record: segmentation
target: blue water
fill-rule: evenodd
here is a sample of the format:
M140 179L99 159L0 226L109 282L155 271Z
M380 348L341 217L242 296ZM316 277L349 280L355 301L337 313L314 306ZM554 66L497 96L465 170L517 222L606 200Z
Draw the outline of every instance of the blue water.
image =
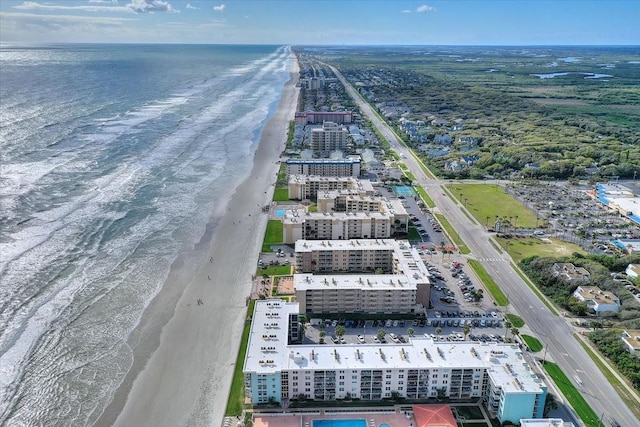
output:
M285 210L283 209L276 209L274 213L275 216L278 217L283 217L285 214Z
M393 189L394 193L398 196L411 197L416 195L416 194L414 190L411 186L394 186Z
M313 427L366 427L366 420L360 419L348 419L344 420L313 420Z
M0 47L0 291L0 425L89 425L98 417L131 366L132 356L126 342L145 308L165 283L171 264L182 254L190 258L186 270L200 265L194 249L206 232L211 232L223 214L235 188L248 176L261 129L278 102L283 85L288 79L292 56L289 48L269 46L163 46L67 45L35 48Z

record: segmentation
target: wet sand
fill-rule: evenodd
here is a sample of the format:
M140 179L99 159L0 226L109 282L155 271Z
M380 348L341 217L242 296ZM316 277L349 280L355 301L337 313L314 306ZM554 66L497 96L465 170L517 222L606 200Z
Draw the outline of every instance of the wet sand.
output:
M133 366L108 407L96 424L100 426L220 426L223 418L241 337L246 310L246 298L250 292L268 215L260 210L271 201L279 167L278 160L285 146L289 121L294 119L299 90L295 87L299 68L294 60L290 82L285 85L277 110L264 127L250 176L238 188L231 200L228 211L212 235L209 254L195 278L181 278L181 265L190 262L186 258L172 265L171 277L146 311L135 336L129 340L134 355ZM171 286L177 280L188 280L187 287Z

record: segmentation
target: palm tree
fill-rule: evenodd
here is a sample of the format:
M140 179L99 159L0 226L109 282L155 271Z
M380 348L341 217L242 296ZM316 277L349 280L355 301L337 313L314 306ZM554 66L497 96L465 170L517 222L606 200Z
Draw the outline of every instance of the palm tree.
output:
M470 324L466 323L465 323L462 328L462 331L464 335L464 339L466 342L467 338L467 337L471 330L471 328Z
M505 328L505 339L507 336L508 332L512 327L513 326L511 322L509 320L505 320L504 324Z
M344 335L346 331L345 327L342 325L338 325L337 327L336 325L335 332L336 336L340 337L344 336Z
M515 328L511 328L511 332L514 337L519 336L519 329L514 327Z
M442 328L440 327L438 327L435 329L436 335L438 335L442 332Z
M383 341L386 334L386 331L383 329L379 329L377 333L377 336L380 341Z
M415 332L413 328L409 327L411 328L408 328L407 333L410 337L413 337L414 336L414 332Z

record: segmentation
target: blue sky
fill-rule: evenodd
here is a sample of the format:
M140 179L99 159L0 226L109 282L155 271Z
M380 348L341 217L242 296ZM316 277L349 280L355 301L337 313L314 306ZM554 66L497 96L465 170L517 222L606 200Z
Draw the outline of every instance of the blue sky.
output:
M140 43L310 44L471 45L640 45L640 0L549 0L502 0L498 1L466 0L416 1L392 0L367 1L353 0L41 0L27 1L1 0L0 5L0 42L31 43L75 42Z

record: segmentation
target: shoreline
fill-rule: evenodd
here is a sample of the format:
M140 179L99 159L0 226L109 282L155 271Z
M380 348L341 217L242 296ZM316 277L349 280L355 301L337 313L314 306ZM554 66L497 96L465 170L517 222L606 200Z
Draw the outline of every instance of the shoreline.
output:
M271 203L279 166L279 158L285 147L289 123L293 119L297 106L299 90L296 86L299 69L297 61L293 55L289 79L284 85L276 110L263 127L250 174L237 188L230 201L227 211L208 242L208 255L193 278L184 277L183 266L191 260L184 256L173 262L170 274L162 289L145 311L140 323L128 339L133 355L133 363L123 381L115 391L110 402L93 425L100 426L120 425L129 426L219 425L223 419L244 324L247 298L250 294L255 270L268 218L261 208ZM186 286L170 286L181 281L188 281Z

